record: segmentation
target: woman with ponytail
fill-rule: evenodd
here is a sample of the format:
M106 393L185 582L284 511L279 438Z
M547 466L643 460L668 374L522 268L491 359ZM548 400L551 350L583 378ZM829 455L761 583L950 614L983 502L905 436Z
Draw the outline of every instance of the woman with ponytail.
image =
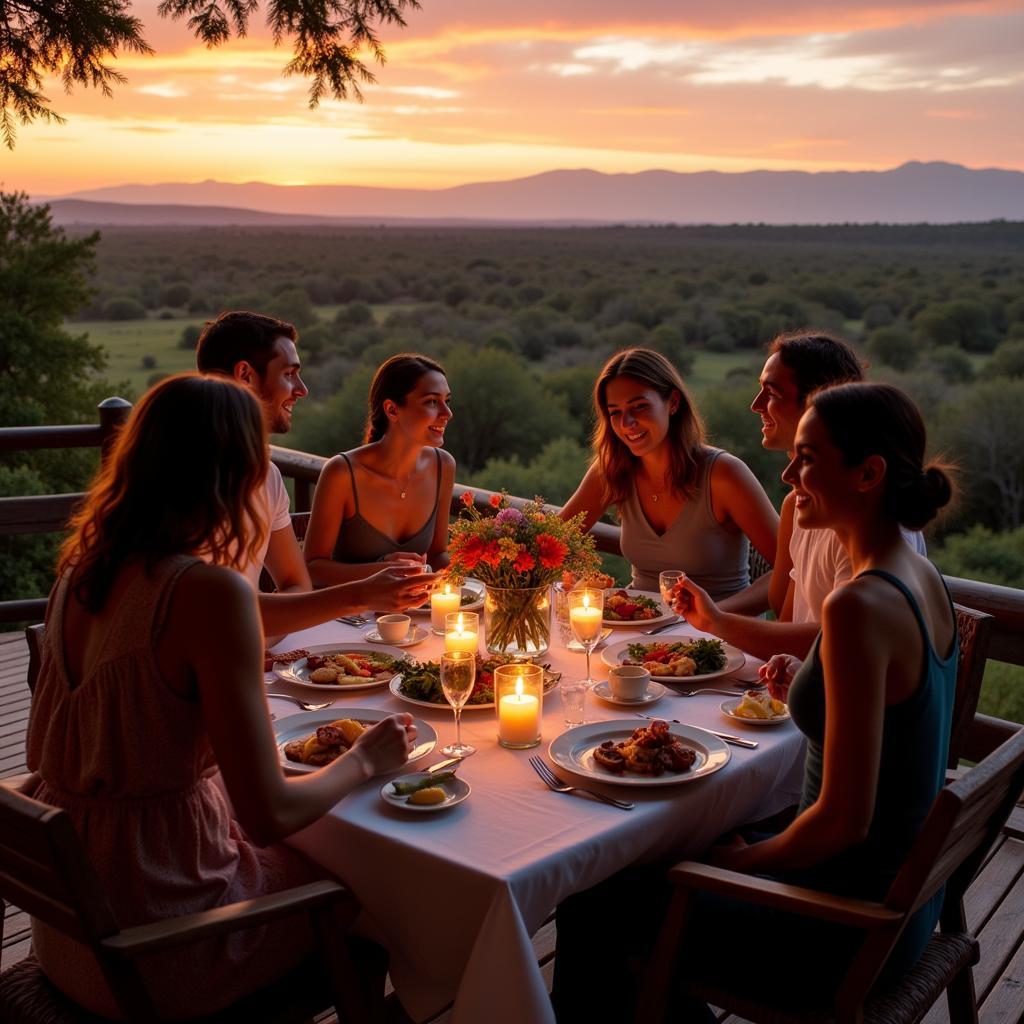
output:
M900 528L921 529L952 499L952 485L946 467L925 461L926 433L920 413L904 392L885 384L849 383L817 392L798 424L792 460L782 477L794 490L796 523L803 529L833 529L849 556L854 575L825 598L820 632L804 662L779 654L760 670L775 697L788 700L793 721L808 738L803 787L797 816L782 832L750 842L737 835L708 851L710 863L839 895L881 901L902 864L944 782L957 671L958 647L954 609L938 570L902 540ZM863 941L863 932L725 898L699 897L677 963L680 977L722 976L723 964L738 986L743 983L719 951L741 934L745 947L763 951L766 969L750 975L762 999L769 986L781 1010L801 999L831 996ZM595 1010L627 1017L636 993L627 972L607 972L600 985L577 951L589 947L595 926L639 906L663 908L667 900L665 872L648 869L645 879L620 876L560 906L553 999L561 1021ZM884 979L899 976L918 960L937 922L942 900L941 890L912 916L888 962ZM705 1006L677 1005L672 1019L694 1024L715 1019ZM657 934L658 923L639 920L630 917L635 935ZM644 950L619 950L621 962Z
M381 569L378 562L429 563L435 568L446 564L448 516L455 476L455 460L442 449L445 429L452 416L448 384L442 367L429 357L405 352L391 357L378 368L369 390L367 422L362 446L329 459L318 481L303 551L315 586L322 586L367 576Z

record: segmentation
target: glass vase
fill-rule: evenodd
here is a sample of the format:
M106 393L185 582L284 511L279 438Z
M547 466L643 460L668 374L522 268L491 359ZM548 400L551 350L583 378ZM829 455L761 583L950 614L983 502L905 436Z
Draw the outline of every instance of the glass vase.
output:
M550 585L531 588L500 588L487 584L484 599L484 625L486 650L492 654L502 654L520 658L532 658L546 653L550 645L551 613Z

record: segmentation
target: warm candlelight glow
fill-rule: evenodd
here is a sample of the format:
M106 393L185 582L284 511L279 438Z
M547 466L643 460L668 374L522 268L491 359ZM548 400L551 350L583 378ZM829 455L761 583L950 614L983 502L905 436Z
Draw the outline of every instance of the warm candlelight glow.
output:
M445 650L449 652L460 651L475 654L478 648L478 616L475 612L459 613L448 613L445 618L446 629L445 636Z
M434 632L440 634L445 631L447 615L458 611L461 600L461 589L453 593L450 583L444 583L444 591L438 590L432 594L430 599L431 617L431 625Z
M589 594L585 593L582 598L582 604L570 608L570 622L578 639L582 642L590 640L598 636L602 628L603 608L591 606Z
M533 746L539 743L543 678L543 671L539 665L522 665L518 666L499 666L495 673L495 689L498 718L499 741L506 746L516 748Z

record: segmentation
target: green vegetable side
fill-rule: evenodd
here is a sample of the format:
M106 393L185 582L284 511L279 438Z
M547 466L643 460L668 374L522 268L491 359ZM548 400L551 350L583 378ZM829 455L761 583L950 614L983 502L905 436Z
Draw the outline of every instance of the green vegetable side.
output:
M395 795L402 796L408 796L422 789L438 786L442 787L449 781L455 778L454 770L425 776L424 778L411 782L404 782L394 781L392 785Z
M715 639L700 638L687 642L659 643L633 643L628 646L629 659L636 662L661 661L667 663L674 659L685 655L694 661L697 675L718 671L726 666L727 660L722 641Z
M441 686L440 677L440 667L438 662L422 662L411 661L398 666L397 670L401 675L400 692L407 697L443 706L448 705ZM484 659L477 655L476 662L476 676L473 689L467 701L468 706L494 703L494 671L497 666L513 663L517 660L510 656L491 656ZM558 676L550 674L549 666L545 664L545 691Z

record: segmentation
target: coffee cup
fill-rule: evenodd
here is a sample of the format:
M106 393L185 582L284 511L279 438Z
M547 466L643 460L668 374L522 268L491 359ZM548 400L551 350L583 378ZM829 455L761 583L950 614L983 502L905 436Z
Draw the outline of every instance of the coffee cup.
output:
M376 625L382 640L391 643L401 642L407 637L411 620L410 616L403 614L387 614L377 618Z
M617 699L628 701L639 701L645 696L650 682L650 672L641 666L627 665L615 666L609 670L609 687L613 696Z

